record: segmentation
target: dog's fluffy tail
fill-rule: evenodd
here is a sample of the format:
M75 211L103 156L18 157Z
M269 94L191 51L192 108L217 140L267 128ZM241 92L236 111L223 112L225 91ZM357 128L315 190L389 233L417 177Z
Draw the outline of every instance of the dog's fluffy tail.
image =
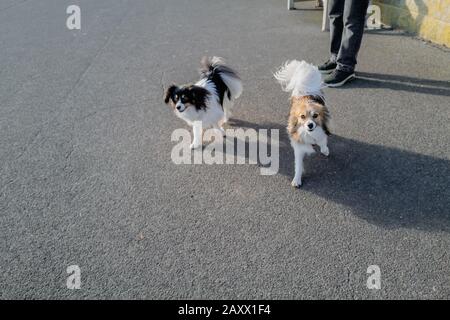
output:
M278 69L274 76L281 86L284 92L292 92L292 96L311 95L323 96L321 91L322 83L321 75L317 67L304 61L291 60L293 61L288 61Z
M237 73L232 69L230 67L226 66L222 58L213 56L215 57L204 57L202 60L202 67L200 71L202 76L206 78L214 77L216 74L220 77L228 89L227 95L229 100L238 98L241 94L243 89L241 80Z

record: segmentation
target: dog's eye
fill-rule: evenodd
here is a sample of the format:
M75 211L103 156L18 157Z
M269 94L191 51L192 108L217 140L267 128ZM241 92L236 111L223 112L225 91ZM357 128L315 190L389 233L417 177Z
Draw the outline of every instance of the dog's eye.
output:
M306 119L306 116L305 115L301 115L301 119Z
M313 118L317 118L318 116L318 114L316 112L314 115L313 113Z

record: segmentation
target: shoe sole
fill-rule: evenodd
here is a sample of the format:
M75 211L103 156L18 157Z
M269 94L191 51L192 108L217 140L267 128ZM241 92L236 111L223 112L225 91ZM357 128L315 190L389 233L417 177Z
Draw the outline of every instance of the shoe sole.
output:
M320 70L318 71L322 74L328 74L332 73L335 69L331 69L329 70Z
M348 81L354 78L355 78L355 74L352 74L350 75L342 81L338 83L329 84L325 83L326 86L329 87L339 87L343 85Z

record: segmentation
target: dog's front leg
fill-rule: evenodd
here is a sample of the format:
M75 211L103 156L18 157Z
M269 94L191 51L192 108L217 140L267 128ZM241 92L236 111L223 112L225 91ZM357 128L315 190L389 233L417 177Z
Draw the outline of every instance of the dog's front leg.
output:
M329 149L327 145L327 137L325 137L325 138L316 144L319 146L320 150L321 153L326 156L329 156Z
M298 144L294 143L293 145L295 160L295 175L291 183L292 186L298 188L301 186L302 182L301 180L303 172L303 159L305 155L305 153L302 149Z
M195 149L200 147L201 145L202 147L202 123L199 121L193 123L193 142L190 146L191 149Z

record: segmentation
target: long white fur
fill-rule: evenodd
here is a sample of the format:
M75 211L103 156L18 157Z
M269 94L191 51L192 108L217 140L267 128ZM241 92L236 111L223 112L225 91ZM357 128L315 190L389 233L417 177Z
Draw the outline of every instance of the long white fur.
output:
M288 61L282 66L278 70L274 75L274 76L281 86L283 91L288 92L292 92L292 96L317 95L323 97L321 90L323 88L321 75L317 67L304 61L292 60L293 61Z
M243 89L241 80L234 77L229 76L225 74L221 76L224 82L230 90L232 99L236 99L239 98L242 93Z
M222 74L221 77L222 79L229 89L231 94L231 99L235 99L239 98L242 93L243 89L242 82L240 79L230 76L226 74ZM225 64L224 60L220 57L215 56L211 58L211 63L215 66L221 65L225 65Z
M315 95L324 98L321 88L323 88L321 75L316 66L307 63L303 61L292 60L287 62L277 70L274 76L281 86L283 91L288 92L292 92L290 96L298 96ZM329 156L329 150L327 144L327 136L321 127L317 127L311 132L307 130L303 125L296 130L302 139L303 143L296 141L290 135L291 145L294 149L295 163L295 174L293 179L291 185L295 187L300 187L302 183L302 175L304 170L303 161L304 157L315 152L312 146L314 144L318 145L322 154Z

